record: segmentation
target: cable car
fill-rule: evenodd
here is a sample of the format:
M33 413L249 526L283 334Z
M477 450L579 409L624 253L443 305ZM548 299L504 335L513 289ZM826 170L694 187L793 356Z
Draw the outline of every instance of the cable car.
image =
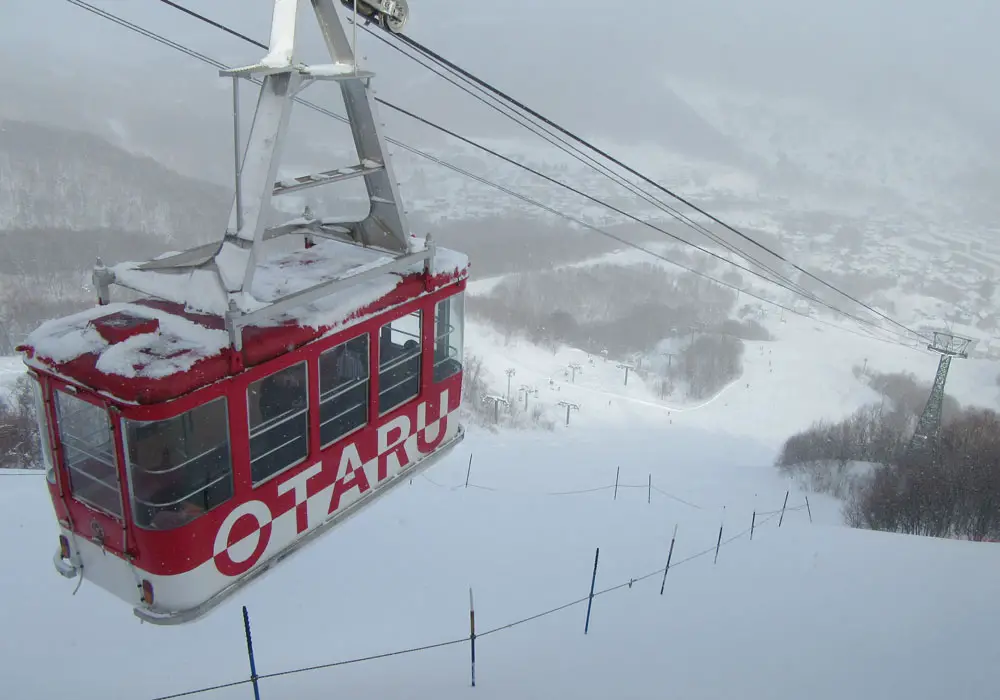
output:
M220 72L233 78L236 179L235 200L223 241L143 262L95 266L96 307L40 325L19 348L37 385L48 485L61 534L53 563L60 574L95 584L131 604L140 620L176 625L199 618L235 591L441 457L461 441L465 433L455 414L461 403L464 296L469 259L409 234L369 89L371 74L355 69L354 54L332 0L311 0L334 63L308 66L295 59L297 2L275 1L269 54L258 64ZM291 105L299 91L314 81L339 83L360 161L358 165L276 181ZM271 225L274 197L353 178L363 178L370 200L369 214L358 222L311 214ZM260 94L245 149L240 151L238 80L254 76L261 78ZM112 285L131 290L131 301L112 302Z

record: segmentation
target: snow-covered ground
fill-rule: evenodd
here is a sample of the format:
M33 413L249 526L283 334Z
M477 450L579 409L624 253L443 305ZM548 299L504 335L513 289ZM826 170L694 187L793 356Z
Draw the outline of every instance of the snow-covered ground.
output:
M932 381L939 357L930 352L878 341L858 331L852 332L805 317L787 314L784 323L770 317L765 323L776 339L766 342L746 342L743 375L710 399L693 402L671 397L663 400L633 372L626 387L624 372L614 360L606 362L577 349L563 348L554 353L516 338L505 344L503 335L486 326L470 323L466 332L469 351L482 357L495 393L506 395L508 367L516 370L511 382L512 402L522 384L538 389L539 397L529 397L529 408L538 400L545 405L547 415L561 425L565 422L565 410L557 405L560 400L576 403L581 409L572 412L570 430L612 425L620 429L649 422L668 434L689 427L752 438L774 451L791 435L819 419L839 420L865 403L878 401L880 395L854 378L854 366L885 372L912 372L923 381ZM960 402L1000 409L1000 388L996 383L1000 362L968 359L952 362L947 388ZM570 363L582 366L572 381Z
M6 533L0 581L5 698L53 697L71 685L74 698L157 697L247 677L240 604L250 608L259 673L265 674L459 639L468 633L468 586L474 587L480 633L587 596L595 547L600 547L598 591L662 569L674 524L680 528L663 598L658 574L595 599L589 635L583 636L585 603L477 640L478 697L660 698L665 689L682 698L994 697L989 671L1000 660L993 622L998 611L994 583L1000 572L995 545L949 542L847 530L840 526L835 502L812 497L813 525L802 508L787 513L780 531L774 517L725 545L712 564L720 523L725 541L749 528L751 513L780 509L786 486L768 464L766 449L744 439L684 427L671 432L647 423L626 431L615 426L575 430L573 437L548 433L488 435L474 429L460 452L283 565L200 622L176 629L141 626L121 604L85 582L77 595L50 569L55 530L40 478L6 477L1 493L0 525ZM380 697L469 697L467 643L442 648L262 681L263 698ZM650 472L656 487L649 504L645 487L558 496L546 493L609 486L619 465L624 483L644 485ZM247 698L252 690L246 685L213 692L206 697ZM470 451L476 488L461 488ZM789 505L802 506L802 495L793 492Z
M42 698L72 691L74 698L157 697L247 678L240 605L250 608L259 673L266 674L460 639L468 634L468 587L475 590L479 634L587 596L595 548L600 547L597 591L653 574L594 599L590 634L583 636L586 602L477 639L477 689L470 690L468 643L262 680L262 698L377 697L581 698L718 697L789 698L993 698L991 671L1000 661L993 621L1000 611L994 584L1000 574L999 545L953 542L849 530L841 525L838 502L811 495L812 522L794 485L782 529L774 516L790 486L771 465L775 451L787 435L820 417L838 418L875 396L850 373L855 364L932 376L936 358L792 317L773 326L776 342L747 344L745 376L706 403L662 402L634 376L625 387L621 369L568 348L552 353L521 341L510 344L482 325L468 324L467 349L484 358L494 392L505 393L507 367L517 370L511 385L533 384L556 430L494 433L474 427L461 447L445 461L312 545L197 623L173 629L140 625L129 609L85 581L78 593L51 569L56 530L40 475L0 476L0 530L8 534L0 548L0 656L5 698ZM995 363L956 361L948 387L960 400L996 406ZM675 524L678 538L663 598L659 594L662 570ZM246 685L212 691L201 698L247 698L252 690ZM580 403L567 429L558 400ZM574 383L561 374L574 360L583 366ZM716 565L712 561L720 524L725 542ZM746 532L756 510L759 527L752 542ZM17 364L4 361L5 378L16 376ZM622 483L615 498L613 483L620 467ZM463 487L471 454L471 487Z

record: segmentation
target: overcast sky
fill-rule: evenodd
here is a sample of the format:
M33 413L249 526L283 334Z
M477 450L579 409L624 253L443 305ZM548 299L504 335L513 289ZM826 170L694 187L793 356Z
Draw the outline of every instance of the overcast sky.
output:
M576 87L596 68L604 75L663 70L793 90L809 90L899 80L913 81L996 103L990 80L1000 54L995 36L1000 16L1000 4L994 0L718 0L633 0L617 3L606 0L506 0L484 4L470 0L411 0L411 35L506 84L541 83L567 73ZM154 45L61 0L8 0L0 4L0 38L16 70L51 61L95 57L125 65L169 55ZM181 41L229 59L254 56L255 50L154 0L93 0L93 4L152 27ZM183 4L266 41L271 0L185 0ZM601 70L601 65L614 66L614 71ZM530 66L540 72L523 73Z
M993 86L1000 46L994 39L1000 20L998 0L649 0L506 0L482 3L471 0L410 0L412 20L407 33L556 119L591 132L647 135L651 124L682 117L683 110L665 90L673 79L693 80L763 93L812 97L878 117L934 112L950 116L979 137L993 142L1000 101ZM6 0L0 3L0 42L8 97L33 104L35 92L52 88L46 109L74 88L78 99L92 90L109 116L130 110L181 110L169 118L174 129L196 122L199 108L184 101L194 94L210 96L209 110L226 111L223 85L210 68L60 0ZM466 128L492 124L487 112L424 70L361 33L362 50L377 73L380 95L420 109L429 115ZM91 0L95 4L231 64L255 62L261 52L154 0ZM184 4L265 42L268 38L271 0L181 0ZM312 34L302 58L316 60L321 45ZM116 81L125 89L112 99L107 91Z

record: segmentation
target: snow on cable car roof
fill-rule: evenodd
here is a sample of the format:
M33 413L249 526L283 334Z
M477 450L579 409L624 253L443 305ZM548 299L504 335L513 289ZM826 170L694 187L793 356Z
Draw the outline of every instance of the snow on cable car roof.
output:
M95 367L101 373L131 378L140 376L155 379L186 371L199 361L221 352L229 343L227 334L221 324L213 328L170 311L138 303L113 303L103 306L97 306L69 316L44 322L24 342L34 350L34 356L58 365L68 363L86 355L96 355ZM94 322L104 318L122 316L156 322L155 331L137 334L118 342L106 339Z
M242 312L256 311L281 298L335 278L348 278L390 262L394 258L388 253L338 241L328 240L317 243L313 248L299 250L266 260L257 266L251 292L236 301ZM122 262L110 268L121 284L182 305L188 310L222 316L227 312L227 297L219 286L215 272L207 269L198 269L180 274L140 269L142 262ZM380 298L392 290L400 282L397 276L387 274L382 278L339 292L296 312L295 320L302 325L317 327L329 325L329 317L341 312L346 315ZM448 249L437 248L435 252L435 268L438 274L456 275L468 267L468 256ZM412 238L412 251L418 252L424 249L425 239ZM412 273L421 273L421 265L414 264ZM159 258L168 257L177 253L167 253Z
M165 400L227 375L229 340L224 321L225 299L212 270L194 270L179 274L138 269L141 263L127 262L111 267L119 282L166 301L150 299L99 306L41 324L24 342L30 363L93 387L122 401L143 403ZM273 301L331 279L349 277L392 260L389 254L337 241L323 241L311 248L303 249L265 261L258 266L252 287L253 295L239 300L240 309L248 312L263 308ZM394 292L408 276L387 273L371 280L339 290L322 299L246 329L249 334L258 328L275 336L280 329L299 328L297 344L352 325L381 310L378 303ZM435 278L443 283L465 277L469 258L457 252L437 247L434 259ZM277 342L245 344L245 352L257 353L247 364L255 364L282 352L261 347L289 349L287 338ZM164 386L153 388L149 384L190 373L188 384L173 382L171 389ZM413 251L424 249L423 239L413 239ZM411 269L415 275L423 270L418 262Z

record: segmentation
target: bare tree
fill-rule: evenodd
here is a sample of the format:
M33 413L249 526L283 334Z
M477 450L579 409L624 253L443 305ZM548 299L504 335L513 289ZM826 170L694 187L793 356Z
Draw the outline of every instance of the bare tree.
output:
M680 371L688 383L690 395L695 398L703 398L716 392L741 374L744 346L741 340L727 336L704 335L695 338L693 342L680 353Z
M857 492L844 508L845 519L852 526L939 537L959 537L977 540L1000 537L1000 417L994 411L970 408L942 427L942 435L931 450L907 454L879 468L871 481Z

